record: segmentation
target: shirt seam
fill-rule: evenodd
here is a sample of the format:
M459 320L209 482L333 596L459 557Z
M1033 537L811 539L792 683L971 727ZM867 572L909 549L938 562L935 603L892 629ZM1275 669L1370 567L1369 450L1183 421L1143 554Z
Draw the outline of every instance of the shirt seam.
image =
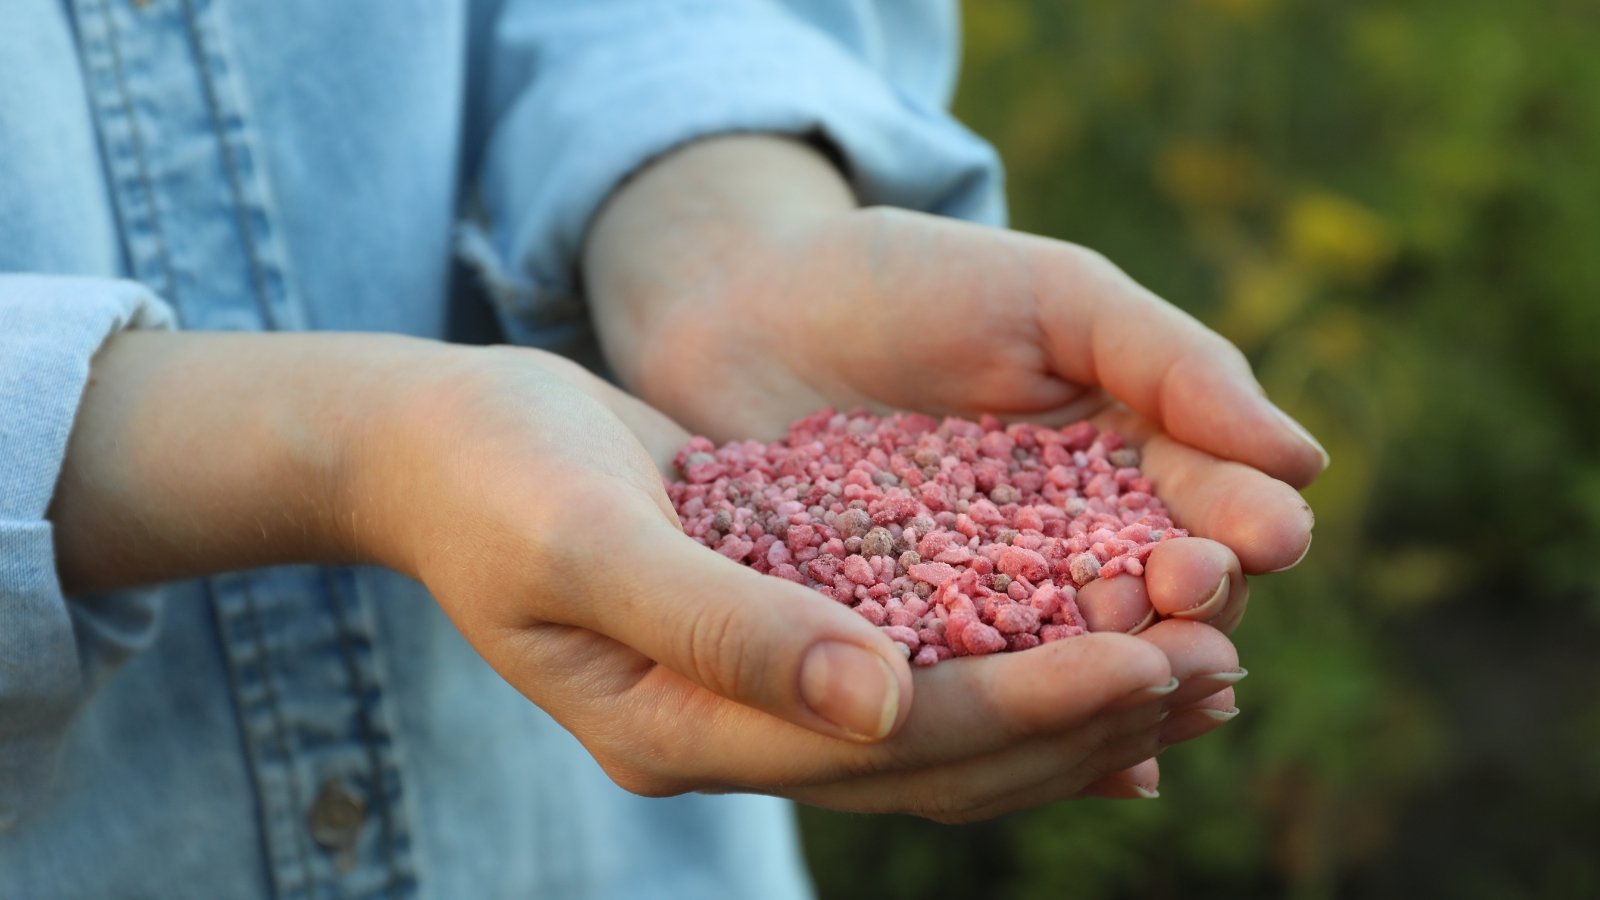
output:
M384 862L390 889L400 890L415 883L403 873L396 854L396 845L400 840L394 817L399 811L391 799L387 781L390 768L378 746L379 738L366 705L363 701L359 706L359 720L363 746L374 777L373 801L378 810L382 838ZM350 651L349 638L360 630L353 627L342 600L352 595L343 590L334 570L323 568L321 572L328 607L339 630L338 646L341 659L356 697L363 698L369 689L376 693L382 689L378 684L369 685Z
M146 143L133 106L120 48L121 36L110 9L108 0L100 0L99 11L106 33L106 44L111 57L110 73L115 83L122 114L128 123L128 135L135 160L135 170L148 207L148 223L159 252L160 264L166 284L162 294L175 304L178 300L176 275L163 229L154 186L149 173ZM124 215L119 202L116 206L120 218ZM131 250L127 252L131 260Z
M226 612L219 601L226 589L212 578L205 581L212 598L213 615L218 619L219 639L224 643L224 656L233 679L237 683L242 677L234 652L228 648L233 632L222 619L242 617L256 651L262 690L268 709L273 736L283 758L282 767L290 808L296 811L304 808L285 727L279 707L280 703L268 666L270 655L266 647L255 598L248 579L243 579L237 590L243 601L241 612ZM286 889L274 849L272 814L269 801L263 796L259 799L261 810L260 837L263 844L264 861L275 896L304 895L313 883L312 859L301 828L291 828L295 835L293 842L301 871L298 890ZM262 768L271 764L261 759L246 719L251 713L241 707L238 711L242 739L254 773L253 779L258 795L264 791Z
M261 239L250 221L250 212L255 211L265 217L266 212L260 204L252 202L244 188L241 170L243 150L236 146L222 120L223 110L213 70L212 54L217 51L202 38L202 29L193 0L181 0L187 34L195 59L198 78L232 199L231 206L250 271L251 287L264 322L269 330L281 330L285 324L274 307L268 286L268 269L271 264L264 256Z

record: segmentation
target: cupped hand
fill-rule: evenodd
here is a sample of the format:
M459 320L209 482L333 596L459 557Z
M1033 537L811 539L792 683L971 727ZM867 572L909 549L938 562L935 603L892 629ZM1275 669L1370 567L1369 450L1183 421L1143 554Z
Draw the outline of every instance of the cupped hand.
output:
M828 180L805 152L770 141L731 138L659 164L614 199L591 235L587 272L600 330L616 370L637 393L690 428L718 439L779 436L787 422L823 406L904 409L975 417L983 413L1056 424L1089 417L1128 436L1177 521L1197 537L1164 543L1148 563L1147 576L1096 582L1084 600L1092 624L1103 629L1135 630L1154 612L1233 627L1244 609L1247 575L1293 566L1309 548L1313 514L1292 486L1308 483L1327 464L1322 448L1265 397L1242 355L1229 342L1143 288L1098 254L1064 242L901 210L851 208L847 194L827 198ZM766 154L781 174L762 181L736 164L750 154ZM797 200L782 187L806 180ZM752 193L762 204L740 205Z
M901 210L860 208L821 156L796 143L737 136L689 147L654 165L614 197L593 227L585 252L585 273L604 347L626 384L689 427L715 438L776 437L787 422L823 406L901 409L975 417L983 412L1058 425L1085 417L1126 434L1177 520L1195 536L1163 543L1146 563L1145 578L1122 576L1088 585L1079 604L1096 630L1137 632L1159 615L1173 620L1145 633L1152 641L1186 621L1233 630L1247 602L1246 574L1278 571L1296 564L1309 549L1313 516L1294 487L1308 484L1327 464L1326 454L1309 434L1267 399L1241 353L1226 340L1146 290L1103 257L1073 244ZM1191 703L1166 732L1186 737L1215 726L1232 712L1232 693L1182 694ZM1154 776L1153 763L1125 772L1122 783L1098 786L1111 794Z
M950 660L913 678L902 652L858 614L812 590L741 567L683 535L665 495L658 467L688 436L665 417L564 360L531 350L495 349L458 352L397 382L393 409L364 443L365 477L352 487L361 521L387 561L424 581L468 640L502 676L574 734L620 786L647 795L736 790L771 793L843 809L907 812L947 821L974 819L1082 793L1127 791L1107 780L1160 749L1169 700L1224 687L1238 661L1223 635L1199 623L1163 622L1144 640L1114 633L1090 635L996 658Z

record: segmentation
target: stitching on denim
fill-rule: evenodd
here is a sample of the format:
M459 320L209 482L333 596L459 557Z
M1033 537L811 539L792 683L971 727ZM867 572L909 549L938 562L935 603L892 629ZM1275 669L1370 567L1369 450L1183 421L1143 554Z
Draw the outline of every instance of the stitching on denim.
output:
M243 601L230 611L224 597L231 592L219 577L205 580L223 647L223 654L236 687L243 682L236 655L227 645L245 639L254 645L256 664L260 669L261 689L270 712L271 726L280 754L292 815L304 811L302 793L299 789L279 700L267 666L269 658L255 598L248 576L237 576L238 584L237 594ZM274 830L267 803L263 800L261 837L264 845L266 867L276 895L291 895L281 883L281 875L273 849ZM300 866L300 887L292 894L305 895L314 882L311 855L303 829L290 826ZM254 771L253 781L257 791L262 792L261 770L271 766L257 752L248 722L250 714L241 708L239 712L246 752ZM251 634L241 636L229 623L240 619Z
M110 72L115 82L128 126L129 137L136 162L137 179L145 193L148 207L147 219L159 250L159 257L166 284L162 295L175 304L178 300L176 279L169 248L161 225L154 185L149 173L145 142L135 113L119 47L120 35L109 7L109 0L100 0L100 13L105 26L107 46L110 52L112 63Z
M268 294L265 271L269 263L263 258L259 241L249 221L249 213L255 205L248 201L242 186L239 156L245 151L235 147L222 123L222 113L206 45L200 36L200 26L192 0L181 0L202 91L233 200L236 222L250 267L252 287L262 316L270 330L279 330L282 326Z
M365 698L369 690L381 696L381 686L369 683L352 653L350 644L353 639L363 639L369 644L373 641L368 630L355 626L345 608L344 601L348 599L359 605L359 598L344 590L334 570L323 568L322 575L327 603L339 631L339 652L359 702L359 720L366 754L375 778L373 801L381 806L381 824L388 889L414 888L414 875L405 872L397 856L397 848L401 841L410 842L409 830L398 827L404 824L396 819L404 813L392 800L387 784L391 771L398 786L400 778L391 758L380 749L380 744L393 746L391 730L377 728ZM394 794L402 791L397 787Z
M239 689L243 679L236 657L230 646L236 639L230 622L238 617L238 612L225 609L224 596L226 589L219 578L205 578L203 582L207 593L220 646L219 651L227 667L240 728L240 738L251 774L250 783L257 797L260 814L258 835L266 873L272 885L274 895L282 895L284 890L278 869L274 862L271 815L268 802L263 795L261 771L268 763L262 760L250 732L249 714L238 702Z

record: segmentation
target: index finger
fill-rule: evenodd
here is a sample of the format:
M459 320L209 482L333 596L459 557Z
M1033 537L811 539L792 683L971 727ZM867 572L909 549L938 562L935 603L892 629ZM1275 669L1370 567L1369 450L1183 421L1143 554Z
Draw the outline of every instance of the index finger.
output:
M1267 399L1243 355L1235 346L1178 308L1150 292L1097 253L1075 245L1041 239L1037 254L1039 323L1055 367L1062 376L1078 383L1099 385L1178 440L1222 457L1244 463L1299 487L1308 484L1329 464L1326 452L1305 429Z

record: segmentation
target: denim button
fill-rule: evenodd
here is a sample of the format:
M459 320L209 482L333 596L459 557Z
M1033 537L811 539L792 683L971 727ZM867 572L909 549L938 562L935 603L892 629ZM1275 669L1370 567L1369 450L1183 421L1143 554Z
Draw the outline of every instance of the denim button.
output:
M322 783L307 815L307 821L311 837L326 850L348 856L354 848L366 819L366 807L363 799L337 778L330 778Z

